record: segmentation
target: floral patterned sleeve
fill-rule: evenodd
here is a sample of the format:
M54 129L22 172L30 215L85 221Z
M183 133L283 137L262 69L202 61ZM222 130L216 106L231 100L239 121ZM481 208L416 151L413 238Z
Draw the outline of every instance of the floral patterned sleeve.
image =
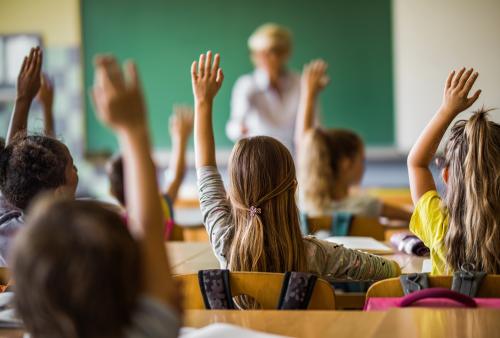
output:
M366 280L377 280L399 276L401 272L399 265L395 262L382 257L346 248L342 245L317 239L312 237L307 237L305 240L307 248L309 265L311 272L317 273L328 280L339 279Z
M233 235L233 224L231 212L231 205L227 198L226 193L221 176L218 170L215 166L205 166L197 169L198 184L200 204L204 225L208 233L211 244L215 254L222 268L227 268L227 256Z

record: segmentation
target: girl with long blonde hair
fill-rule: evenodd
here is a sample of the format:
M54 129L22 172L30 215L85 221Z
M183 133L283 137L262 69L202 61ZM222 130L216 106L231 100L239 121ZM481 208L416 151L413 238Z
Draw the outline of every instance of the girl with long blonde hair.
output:
M199 63L193 62L191 71L195 105L195 150L201 210L213 249L222 268L241 271L279 272L294 271L311 272L328 279L345 278L361 280L386 278L399 275L400 269L396 262L357 251L344 248L343 246L309 237L304 238L300 231L298 211L295 200L295 193L297 186L294 163L290 153L282 143L270 137L259 136L240 140L234 147L229 163L229 188L227 194L216 165L214 140L212 124L212 102L222 84L223 74L219 66L220 55L216 54L212 64L212 52L200 55Z
M411 230L418 235L431 250L432 274L449 274L465 265L472 265L478 270L493 274L500 274L500 125L488 120L486 110L482 109L474 113L470 119L458 121L452 128L445 150L442 175L446 188L445 196L441 198L437 192L433 178L428 167L446 130L456 116L471 106L479 98L480 90L476 91L471 97L468 96L478 76L477 72L463 68L458 73L452 72L446 81L442 105L420 136L410 153L408 159L408 166L412 196L415 206L415 211L410 224Z

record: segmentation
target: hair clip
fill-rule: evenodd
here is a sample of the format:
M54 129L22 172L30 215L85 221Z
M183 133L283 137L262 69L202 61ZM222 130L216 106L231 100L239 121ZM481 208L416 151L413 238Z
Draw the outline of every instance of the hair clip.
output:
M257 215L255 214L261 214L261 208L256 208L255 206L251 206L249 210L250 216L253 217Z

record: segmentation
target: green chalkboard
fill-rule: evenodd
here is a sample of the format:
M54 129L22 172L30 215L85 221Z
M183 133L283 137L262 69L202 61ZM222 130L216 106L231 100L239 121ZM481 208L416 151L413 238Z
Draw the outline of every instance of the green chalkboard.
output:
M83 48L86 88L90 87L93 80L92 59L98 53L114 53L120 60L135 59L139 66L146 95L155 147L169 147L167 122L173 103L192 103L189 68L191 63L202 52L209 50L220 52L226 80L216 100L214 112L214 124L217 146L228 148L233 144L225 137L225 124L229 115L232 86L238 77L252 70L246 45L247 38L258 25L267 22L275 22L289 27L294 34L294 50L290 63L291 69L300 70L305 62L313 58L322 57L330 64L329 73L333 81L321 96L322 118L325 125L351 128L360 133L368 145L392 145L394 140L391 25L391 0L302 0L256 0L248 1L226 0L86 0L82 3ZM117 146L115 139L95 118L92 106L87 100L86 109L86 146L89 153L115 150Z

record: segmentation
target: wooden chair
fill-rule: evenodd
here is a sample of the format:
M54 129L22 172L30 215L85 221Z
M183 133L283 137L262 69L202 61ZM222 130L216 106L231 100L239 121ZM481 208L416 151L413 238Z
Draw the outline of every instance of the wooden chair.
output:
M371 237L377 240L381 241L385 241L385 227L381 224L377 218L371 218L358 216L354 216L349 230L349 236L362 236ZM332 216L322 216L320 217L308 217L308 221L310 226L310 232L314 233L320 230L331 231Z
M230 280L231 290L233 297L243 295L247 295L252 297L261 305L263 309L276 309L282 285L284 274L280 273L254 272L230 272ZM191 274L177 275L173 278L182 283L185 309L205 309L203 298L199 287L198 274ZM308 309L313 310L335 310L335 296L333 288L328 282L322 279L318 279L313 292Z
M366 297L367 299L373 297L402 297L404 295L399 278L391 278L374 283L367 292ZM500 297L500 275L487 275L483 280L478 291L477 297ZM429 287L438 287L450 289L452 284L452 276L429 276Z

